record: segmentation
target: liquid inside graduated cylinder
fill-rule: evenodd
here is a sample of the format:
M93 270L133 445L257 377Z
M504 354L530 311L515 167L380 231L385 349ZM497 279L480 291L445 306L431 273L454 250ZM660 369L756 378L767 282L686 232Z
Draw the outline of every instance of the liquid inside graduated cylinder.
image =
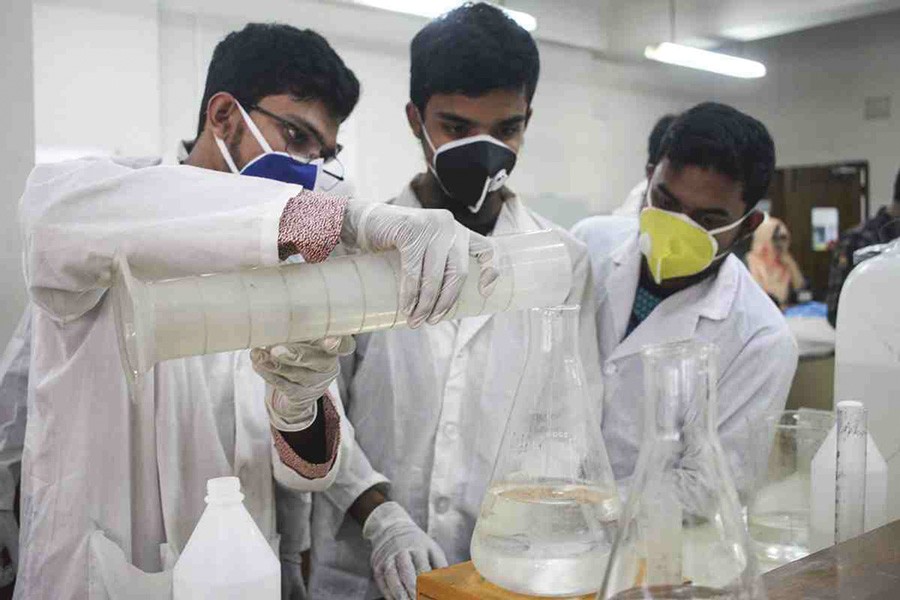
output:
M549 596L569 596L593 592L601 587L615 534L620 510L620 503L617 491L596 486L548 482L530 484L503 484L492 487L487 493L473 538L471 549L473 562L479 573L494 584L518 593Z
M688 584L680 585L662 585L637 587L617 593L611 600L737 600L738 596L726 590Z

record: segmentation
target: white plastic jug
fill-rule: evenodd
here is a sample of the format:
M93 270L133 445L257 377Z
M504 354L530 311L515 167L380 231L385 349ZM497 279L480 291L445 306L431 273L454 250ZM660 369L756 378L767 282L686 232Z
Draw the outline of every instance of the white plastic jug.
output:
M175 566L173 577L174 600L279 600L281 596L280 577L280 563L269 544L242 503L244 497L240 490L240 480L236 477L222 477L208 480L207 485L207 506Z

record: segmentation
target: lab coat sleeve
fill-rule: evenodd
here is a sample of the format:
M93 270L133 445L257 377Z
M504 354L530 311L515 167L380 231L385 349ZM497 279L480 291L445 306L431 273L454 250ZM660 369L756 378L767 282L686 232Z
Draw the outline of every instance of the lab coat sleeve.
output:
M25 250L25 276L33 300L59 322L78 318L98 303L111 280L114 254L121 252L126 256L136 277L159 279L243 269L278 264L279 220L289 200L303 191L301 187L256 177L243 177L187 166L159 166L136 169L105 159L86 159L36 167L28 179L19 207Z
M798 362L798 349L786 323L783 327L761 330L750 339L729 365L720 365L721 373L718 388L718 435L736 488L743 501L752 492L759 476L766 470L768 455L767 438L759 435L766 417L781 412L784 408ZM689 457L681 466L691 470Z
M335 507L343 517L332 521L332 534L336 536L350 507L361 494L370 488L377 485L388 487L390 483L386 477L374 469L355 437L355 433L349 419L345 419L346 425L342 430L342 459L333 484L325 492L325 496ZM360 354L366 350L368 336L357 336L357 352L350 356L341 358L341 374L339 378L342 399L349 410L350 402L356 401L349 392Z
M273 473L277 482L285 487L298 492L314 492L323 491L333 484L336 478L345 454L345 440L348 435L348 425L340 400L327 393L324 400L328 404L323 411L323 416L334 424L326 423L326 428L337 426L338 439L334 440L335 444L330 461L321 465L314 465L307 463L292 450L276 431L273 431L272 455L273 461ZM326 439L326 444L331 440Z
M31 309L30 304L24 312L16 329L4 352L0 357L0 511L14 511L15 488L19 481L26 425L27 393L29 375L31 340Z

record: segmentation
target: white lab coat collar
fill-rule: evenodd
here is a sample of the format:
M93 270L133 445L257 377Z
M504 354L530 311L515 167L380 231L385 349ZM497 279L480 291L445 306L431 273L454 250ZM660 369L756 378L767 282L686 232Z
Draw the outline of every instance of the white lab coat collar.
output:
M715 320L724 320L731 311L737 293L739 261L733 256L728 256L716 276L679 292L665 299L627 338L623 340L634 302L642 258L636 235L618 248L612 255L613 266L605 288L607 296L606 309L599 317L601 330L601 353L611 361L639 352L645 345L682 341L693 338L700 318ZM613 338L602 334L604 330L613 334Z
M515 195L511 194L503 204L494 229L489 235L493 236L535 231L543 229L527 208ZM459 320L459 329L456 340L455 347L457 352L465 348L489 321L492 316L471 317ZM422 204L417 197L411 183L406 185L398 196L389 202L394 205L415 208L422 208Z

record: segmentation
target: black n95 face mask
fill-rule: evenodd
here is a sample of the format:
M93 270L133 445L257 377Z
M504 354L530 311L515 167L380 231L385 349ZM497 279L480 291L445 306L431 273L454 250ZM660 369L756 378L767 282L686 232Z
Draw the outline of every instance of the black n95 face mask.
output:
M498 139L486 134L482 134L448 142L436 149L433 145L422 121L420 120L425 138L433 153L433 159L429 167L448 196L474 214L479 212L488 193L498 190L502 188L516 164L517 153Z

